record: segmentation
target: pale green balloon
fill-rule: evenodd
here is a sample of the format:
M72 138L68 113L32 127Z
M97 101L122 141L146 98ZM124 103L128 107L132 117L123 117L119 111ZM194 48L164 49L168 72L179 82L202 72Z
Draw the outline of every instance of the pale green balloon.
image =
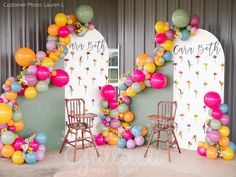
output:
M20 110L15 110L13 114L13 120L16 121L21 120L23 117L23 112Z
M137 93L141 92L142 91L142 87L140 83L136 82L134 82L131 87L132 87L132 90Z
M51 81L49 77L48 79L44 80L48 83L46 84L50 84Z
M189 15L185 10L181 9L178 9L174 11L172 15L172 21L175 26L182 28L188 26L188 25L190 21L190 19Z
M208 144L212 146L216 144L215 143L209 140L208 136L205 136L205 140Z
M93 19L94 13L94 12L91 6L84 4L85 5L81 5L76 9L76 13L75 13L77 18L80 22L84 23L84 24L89 22Z
M52 36L48 35L47 40L49 41L53 41L57 42L58 41L58 37L56 36Z
M35 87L38 92L42 93L47 91L48 89L48 85L47 81L38 81Z
M123 103L118 106L118 111L123 114L129 111L129 106L126 104Z
M12 144L14 142L15 138L15 136L13 132L9 131L4 131L6 132L2 132L1 138L1 142L4 144Z
M208 109L208 112L209 116L212 116L212 109Z
M221 122L219 120L213 119L210 121L210 127L213 129L218 130L221 126Z
M150 80L144 80L144 84L148 87L152 87L151 86Z
M118 110L116 109L112 109L110 112L110 117L113 118L117 118L118 116Z
M103 108L107 108L108 106L108 101L104 100L103 99L100 103L100 106Z

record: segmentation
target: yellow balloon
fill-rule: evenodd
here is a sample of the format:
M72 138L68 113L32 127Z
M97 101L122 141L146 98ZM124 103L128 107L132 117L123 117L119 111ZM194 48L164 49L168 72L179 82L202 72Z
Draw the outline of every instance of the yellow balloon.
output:
M223 159L226 160L232 160L234 157L234 152L230 147L226 147L223 151Z
M136 92L133 91L131 87L130 87L126 90L127 96L132 97L136 96Z
M163 45L163 48L168 51L171 51L173 49L174 45L173 41L169 40L166 40Z
M124 122L120 125L126 128L130 126L129 123L125 122Z
M66 45L70 44L71 40L71 38L72 37L68 36L64 38L59 37L59 41L62 42Z
M24 95L27 99L33 99L37 96L37 92L35 87L29 86L31 87L27 87L25 90Z
M155 60L155 64L159 67L161 67L165 64L165 60L164 59L162 60L157 56L153 59Z
M153 73L156 71L156 67L154 63L150 62L147 62L144 66L144 70L148 72Z
M165 32L169 31L169 25L166 25L165 23L164 30Z
M198 144L199 147L203 147L204 143L203 141L199 141Z
M220 127L219 130L218 130L222 138L223 137L227 137L229 135L230 131L230 129L226 126L224 125Z
M49 58L50 57L46 57L44 58L43 58L41 62L41 66L49 67L53 67L54 66L54 62L53 59Z
M166 24L162 21L158 21L155 25L155 29L157 33L164 33L165 31L165 26Z
M67 18L65 14L63 13L58 13L55 17L55 22L58 26L62 26L66 25L67 21Z
M106 131L102 132L102 135L105 137L109 136L108 135L108 133L109 132Z
M49 55L50 58L55 62L60 58L54 53L56 52L51 52Z
M13 163L18 164L23 164L24 163L24 159L23 154L21 151L15 151L12 156L12 159Z
M12 119L12 114L13 114L11 109L10 106L4 103L0 103L0 124L6 124L8 122Z

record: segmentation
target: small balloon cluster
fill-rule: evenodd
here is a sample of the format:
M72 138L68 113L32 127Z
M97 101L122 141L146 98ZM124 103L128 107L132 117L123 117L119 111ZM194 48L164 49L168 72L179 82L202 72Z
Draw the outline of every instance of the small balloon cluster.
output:
M15 134L13 132L2 129L0 145L1 152L0 155L3 157L12 159L13 163L18 164L22 164L25 162L28 164L34 164L38 161L39 161L43 160L45 155L46 149L45 144L47 140L47 136L44 132L40 132L36 134L32 134L29 138L24 139L24 138L19 137Z
M125 97L120 96L117 101L115 98L116 96L116 89L111 85L106 85L100 89L100 94L103 100L102 100L100 105L101 107L101 112L99 116L101 120L101 124L98 124L97 128L100 133L95 137L95 141L97 145L101 146L107 143L111 145L118 145L118 147L123 148L128 147L126 148L132 149L137 146L141 146L145 143L144 137L147 133L147 129L143 126L138 125L132 126L130 124L134 119L134 114L130 110L131 98L127 96Z
M236 152L236 147L234 143L229 141L231 140L229 138L230 130L228 126L230 120L229 116L226 113L228 112L228 108L227 104L221 103L221 99L220 95L216 92L211 91L207 93L204 97L204 101L205 105L209 108L209 113L212 118L206 121L207 129L206 128L206 133L205 142L200 141L199 143L198 141L198 146L197 150L198 154L202 156L206 156L210 159L217 159L215 158L220 157L226 160L232 160L234 157L234 152Z

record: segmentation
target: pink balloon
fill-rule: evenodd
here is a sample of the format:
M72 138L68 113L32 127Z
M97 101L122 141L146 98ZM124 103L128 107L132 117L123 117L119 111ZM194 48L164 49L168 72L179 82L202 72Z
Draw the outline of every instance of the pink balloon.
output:
M193 26L197 25L198 26L200 22L200 20L199 16L195 15L191 15L190 20L190 24Z
M118 106L118 101L116 100L110 100L109 103L109 108L114 109L116 109Z
M142 71L138 69L137 68L134 72L133 70L132 76L131 76L133 81L138 82L140 82L144 80L145 79L145 75L144 75L143 71Z
M41 151L46 152L46 148L45 145L40 145L38 151Z
M154 74L153 74L150 80L151 86L155 89L161 89L165 87L166 87L167 83L167 77L163 74L159 72L158 72Z
M101 135L103 134L97 134L99 135L95 136L95 141L98 146L101 146L105 144L105 140L103 136Z
M132 134L131 130L126 130L123 134L123 138L126 140L128 140L132 138Z
M37 159L39 161L43 160L45 156L45 153L42 151L38 150L36 153Z
M129 105L131 102L132 101L130 97L126 96L127 97L123 97L122 99L125 104Z
M50 77L50 73L48 68L44 66L39 66L37 70L36 75L39 81L40 80L45 80L49 78Z
M220 137L220 135L218 131L216 130L212 130L210 131L209 131L207 135L210 141L214 142L215 143L219 141Z
M113 100L114 99L116 95L116 91L114 87L111 85L106 85L102 87L100 91L100 94L103 99L108 100Z
M204 102L206 105L207 106L213 109L216 108L218 108L221 103L221 98L220 96L217 92L211 91L207 93L206 93L204 97Z
M132 149L135 148L136 145L134 140L130 139L131 140L128 140L126 145L128 149Z
M226 114L223 114L220 120L223 125L228 125L230 121L230 117Z
M35 65L31 65L27 68L27 72L30 74L34 74L35 75L37 71L37 67Z
M107 120L103 119L102 122L103 125L104 123L104 126L107 122Z
M220 109L218 108L216 108L212 110L212 117L219 120L220 118L221 120L222 115L223 115Z
M70 29L69 31L68 27L64 26L62 27L60 27L58 31L58 35L63 38L67 37L70 33Z
M12 76L10 77L8 77L7 80L11 80L13 82L17 81L16 80L16 78Z
M5 86L4 89L5 92L9 92L11 89L11 87L9 86Z
M40 145L38 141L34 139L34 140L31 141L29 145L29 147L33 149L34 153L35 152L39 149L39 145Z
M14 142L13 141L13 146L15 150L15 151L20 150L22 150L22 148L24 144L24 139L22 138L16 138Z
M72 33L74 32L74 26L70 25L66 25L66 26L71 34Z
M165 34L167 38L167 39L172 40L174 39L174 31L172 30L168 30L170 31L165 32Z
M112 119L110 123L111 127L115 128L113 129L118 129L120 126L120 121L117 119Z
M155 38L155 42L159 44L161 44L165 42L167 38L165 34L163 33L160 33L156 34Z
M36 57L40 62L41 59L46 57L46 53L43 51L39 51L36 53Z
M202 147L198 147L197 149L197 153L201 156L206 156L206 149Z
M57 46L55 41L48 41L46 44L46 46L47 50L52 51L55 49L56 49Z
M37 82L37 77L33 74L26 74L25 77L26 84L29 86L35 86Z
M58 87L62 87L66 85L69 81L69 76L67 72L61 69L54 70L56 71L56 76L51 76L51 81L54 85Z
M8 130L14 132L16 131L16 127L14 126L8 126Z
M127 86L131 86L132 85L134 81L133 81L131 76L127 76L124 81L125 85Z

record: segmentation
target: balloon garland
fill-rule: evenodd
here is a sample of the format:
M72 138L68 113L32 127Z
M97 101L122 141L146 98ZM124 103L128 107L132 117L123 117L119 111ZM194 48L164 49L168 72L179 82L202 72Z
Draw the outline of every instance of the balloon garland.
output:
M36 133L25 139L17 136L17 132L22 131L24 127L23 114L16 100L18 96L25 96L26 99L35 99L38 93L43 93L47 91L50 83L57 87L63 87L69 82L69 76L66 71L59 69L54 70L53 67L56 61L65 57L68 51L66 47L71 41L70 34L75 33L79 36L85 35L88 30L92 30L95 28L91 22L94 14L93 9L88 5L81 5L76 10L76 15L66 15L63 13L57 13L54 20L56 24L51 24L48 28L48 36L46 46L46 52L42 51L38 51L36 54L31 48L21 48L16 51L15 58L16 63L22 67L22 69L17 77L10 77L7 79L2 87L6 93L1 94L0 99L0 156L7 158L12 158L13 163L18 164L22 164L25 162L29 164L33 164L43 159L46 150L45 145L48 136L45 133L41 132Z
M189 16L187 12L181 9L178 9L172 13L172 24L167 22L159 21L155 24L156 35L155 36L156 48L154 52L154 56L147 54L139 54L136 60L136 68L130 75L129 73L122 77L122 80L119 86L120 92L118 99L115 99L116 93L115 88L110 85L106 85L101 89L100 94L102 98L101 105L101 112L99 116L101 121L97 126L99 133L95 138L97 145L103 145L107 143L111 145L117 145L121 148L126 148L132 149L138 146L142 146L145 142L144 138L147 134L147 128L140 125L132 125L132 121L135 119L135 115L130 109L129 105L131 104L132 98L136 96L139 93L143 91L148 87L159 90L164 89L167 85L168 79L164 74L158 71L160 67L164 66L165 62L168 62L172 60L173 56L172 50L174 46L174 41L179 40L187 40L196 33L199 25L199 17L196 15Z

